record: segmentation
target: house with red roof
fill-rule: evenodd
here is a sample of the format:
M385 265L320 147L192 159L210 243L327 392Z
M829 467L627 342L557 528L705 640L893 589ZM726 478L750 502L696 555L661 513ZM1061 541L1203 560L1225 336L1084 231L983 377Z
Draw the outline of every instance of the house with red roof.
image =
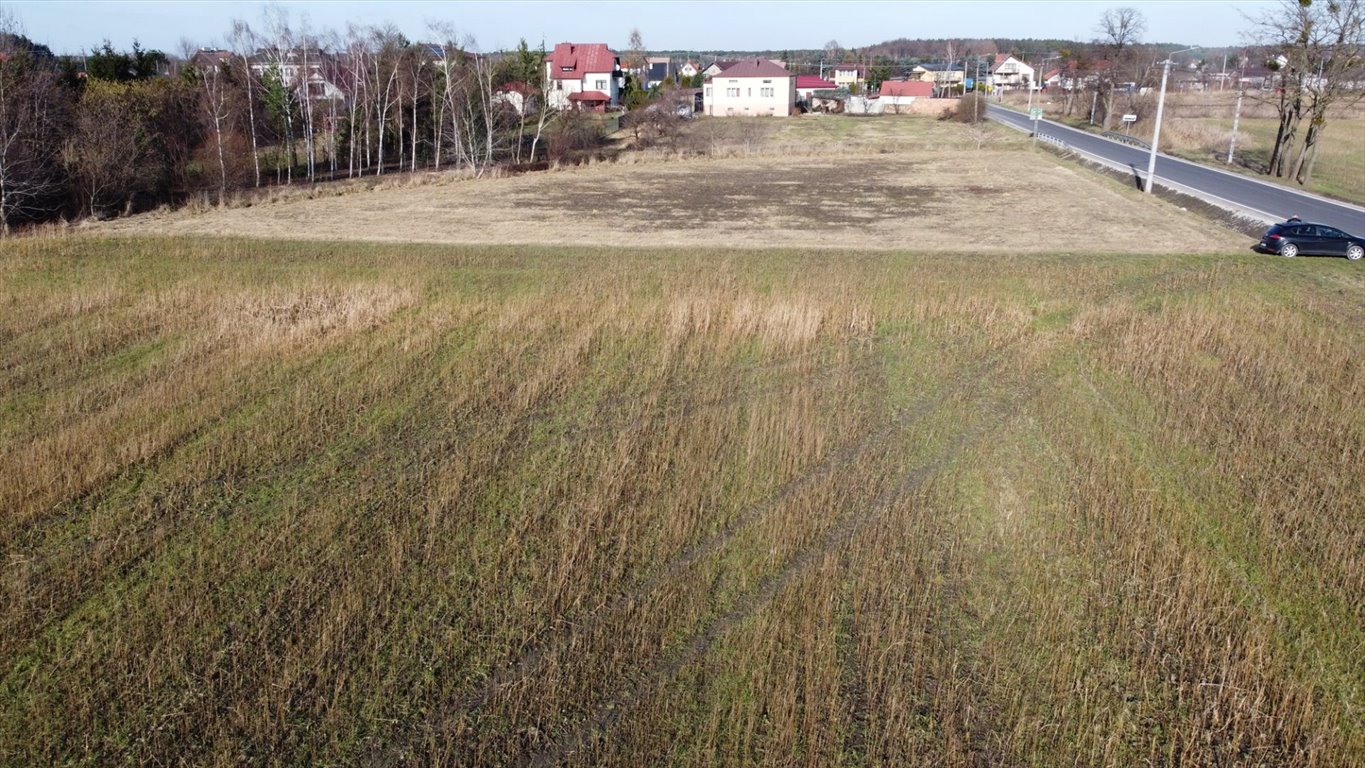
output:
M796 84L797 97L799 101L809 101L816 90L837 90L838 84L815 75L796 75Z
M571 107L603 112L606 107L620 104L622 73L619 56L604 43L557 43L554 50L545 57L546 74L550 83L549 104L552 108L561 109Z
M885 81L881 84L879 94L883 112L890 111L898 114L900 107L908 107L914 103L916 99L927 99L932 97L935 83L916 80L907 81Z
M707 115L724 116L788 116L796 112L796 78L785 67L768 60L754 58L742 60L726 68L705 83L703 96L704 110Z

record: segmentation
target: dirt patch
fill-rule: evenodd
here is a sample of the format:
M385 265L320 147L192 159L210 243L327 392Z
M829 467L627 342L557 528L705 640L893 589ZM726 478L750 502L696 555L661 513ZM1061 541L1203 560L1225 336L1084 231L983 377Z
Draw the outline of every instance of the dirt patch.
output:
M100 233L162 233L287 238L494 244L596 244L609 246L802 247L882 248L994 252L1142 252L1152 250L1149 233L1158 227L1196 253L1238 250L1245 245L1232 233L1209 227L1206 219L1062 165L1042 152L1031 152L1007 135L982 150L955 145L952 130L934 122L913 143L886 132L915 121L902 117L894 121L864 121L878 138L877 147L841 148L846 133L865 130L855 125L829 123L801 129L824 144L794 146L792 130L777 135L789 144L766 146L746 156L654 159L403 188L376 189L342 196L292 200L240 209L148 215L91 226Z

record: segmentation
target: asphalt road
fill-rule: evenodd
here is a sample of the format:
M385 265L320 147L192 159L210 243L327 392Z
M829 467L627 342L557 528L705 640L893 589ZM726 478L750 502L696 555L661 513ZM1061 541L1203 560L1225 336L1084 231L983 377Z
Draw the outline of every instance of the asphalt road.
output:
M1156 185L1170 182L1187 188L1210 202L1232 208L1240 208L1280 221L1294 214L1307 221L1326 224L1356 235L1365 235L1365 209L1263 182L1248 177L1203 166L1159 153L1156 165ZM1040 137L1052 137L1073 148L1132 170L1136 184L1145 179L1149 156L1146 150L1042 119L1038 131ZM989 117L1032 132L1034 123L1024 114L991 104L987 112Z

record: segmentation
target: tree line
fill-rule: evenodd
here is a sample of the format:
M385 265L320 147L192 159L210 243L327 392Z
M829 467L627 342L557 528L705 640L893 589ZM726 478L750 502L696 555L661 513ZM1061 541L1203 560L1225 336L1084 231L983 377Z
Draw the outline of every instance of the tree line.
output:
M138 47L118 52L108 42L81 56L58 56L18 32L12 18L0 18L0 227L7 234L13 226L61 217L108 217L200 196L219 201L238 189L427 169L465 169L477 175L500 163L534 163L591 145L601 130L584 116L551 114L544 54L522 42L516 50L498 55L479 54L444 25L431 26L433 44L409 41L392 26L348 26L344 33L293 27L284 12L271 8L258 25L235 21L223 48L200 49L185 41L178 57Z

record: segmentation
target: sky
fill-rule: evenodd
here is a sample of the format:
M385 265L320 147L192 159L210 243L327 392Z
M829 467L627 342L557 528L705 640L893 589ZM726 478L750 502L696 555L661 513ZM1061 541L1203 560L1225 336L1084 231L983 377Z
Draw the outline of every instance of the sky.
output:
M1139 9L1147 19L1146 41L1218 47L1240 44L1251 24L1245 17L1273 4L1273 0L1113 0L1015 0L872 2L693 0L689 2L542 2L427 1L415 0L285 0L273 3L286 11L295 27L306 21L313 30L344 29L347 23L394 24L411 40L432 40L428 21L447 22L482 51L512 48L524 37L532 47L561 41L602 42L624 49L631 28L639 28L647 49L709 51L820 48L833 39L848 49L896 38L1053 38L1087 40L1094 38L1097 20L1108 7L1129 6ZM178 53L184 38L201 47L224 43L233 18L259 25L268 3L243 0L0 0L0 7L16 18L26 35L60 53L76 53L99 45L107 37L116 48L129 48L135 38L145 47Z

